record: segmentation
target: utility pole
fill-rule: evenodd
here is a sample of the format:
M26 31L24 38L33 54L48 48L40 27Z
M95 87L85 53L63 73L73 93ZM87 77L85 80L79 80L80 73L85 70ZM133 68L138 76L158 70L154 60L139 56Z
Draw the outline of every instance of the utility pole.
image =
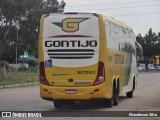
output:
M17 55L18 43L18 31L19 27L17 25L17 33L16 46L16 70L18 68L17 63Z

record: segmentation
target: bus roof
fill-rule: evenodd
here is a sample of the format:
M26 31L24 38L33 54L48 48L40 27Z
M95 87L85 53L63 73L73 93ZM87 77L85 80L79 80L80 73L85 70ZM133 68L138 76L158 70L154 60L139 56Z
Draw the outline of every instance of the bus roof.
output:
M117 19L116 18L103 15L104 19L109 21L110 22L111 22L119 26L127 29L131 31L133 31L131 27L129 27L127 23L124 21Z
M104 20L106 20L115 24L121 27L128 29L129 31L133 31L132 28L133 27L128 26L128 24L124 21L120 20L110 16L107 16L103 14L96 13L82 12L65 12L61 13L52 13L48 15L52 15L52 14L56 15L55 14L60 15L64 14L63 15L67 14L65 15L70 14L86 14L84 15L88 14L86 15L92 15L96 16L101 15L103 16Z

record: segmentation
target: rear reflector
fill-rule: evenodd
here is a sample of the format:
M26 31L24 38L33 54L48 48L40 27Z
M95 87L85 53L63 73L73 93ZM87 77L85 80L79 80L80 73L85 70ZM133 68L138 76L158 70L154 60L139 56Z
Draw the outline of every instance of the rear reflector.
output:
M48 89L44 88L42 89L46 92L48 92Z

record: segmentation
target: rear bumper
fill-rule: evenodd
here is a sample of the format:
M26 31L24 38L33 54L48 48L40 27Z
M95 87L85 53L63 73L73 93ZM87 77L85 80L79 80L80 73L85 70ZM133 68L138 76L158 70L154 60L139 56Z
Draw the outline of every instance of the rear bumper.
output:
M106 84L105 82L101 84L100 85L84 87L60 87L48 86L41 84L40 85L40 94L41 98L45 99L46 100L61 100L59 99L68 100L84 100L97 99L101 99L106 98ZM75 90L78 92L75 94L66 94L66 92L65 91L69 89Z

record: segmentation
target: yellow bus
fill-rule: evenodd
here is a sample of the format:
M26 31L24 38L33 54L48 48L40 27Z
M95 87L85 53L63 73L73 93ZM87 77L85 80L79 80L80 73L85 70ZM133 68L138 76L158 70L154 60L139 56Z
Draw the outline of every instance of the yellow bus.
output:
M75 101L88 100L99 100L106 107L111 107L118 104L118 99L120 95L125 95L129 98L133 98L133 92L135 88L137 81L137 65L136 58L137 54L136 49L141 48L140 46L136 47L136 40L135 35L131 27L130 27L125 23L121 21L111 17L107 17L103 15L94 13L51 13L49 14L44 14L41 19L40 23L39 46L39 64L40 86L40 96L45 100L49 100L54 102L54 106L57 108L63 107L64 105L74 103Z

